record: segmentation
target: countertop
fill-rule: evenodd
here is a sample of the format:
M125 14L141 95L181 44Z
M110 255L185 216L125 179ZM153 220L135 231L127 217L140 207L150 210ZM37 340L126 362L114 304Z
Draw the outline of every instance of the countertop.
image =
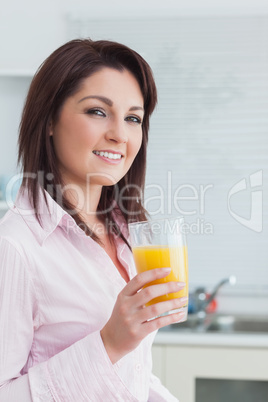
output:
M156 335L154 342L154 344L176 345L193 346L230 347L239 347L264 348L268 348L268 334L250 333L208 333L186 332L178 330L171 329L168 327L163 328L165 329L160 329Z

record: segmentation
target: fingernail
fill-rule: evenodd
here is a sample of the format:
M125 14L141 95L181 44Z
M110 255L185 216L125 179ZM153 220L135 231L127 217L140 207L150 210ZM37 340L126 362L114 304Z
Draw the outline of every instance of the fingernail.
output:
M181 302L186 302L188 299L188 297L183 297L181 298L180 299Z
M182 288L184 288L186 285L186 283L184 282L177 282L177 285Z
M166 268L161 268L162 271L166 272L170 272L171 270L171 268L169 267L164 267Z

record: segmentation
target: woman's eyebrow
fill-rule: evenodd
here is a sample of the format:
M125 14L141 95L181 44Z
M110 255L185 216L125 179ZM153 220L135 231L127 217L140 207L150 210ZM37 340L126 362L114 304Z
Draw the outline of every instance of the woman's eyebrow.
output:
M87 99L95 99L99 100L103 102L109 106L112 106L113 104L112 100L106 97L98 95L89 95L91 96L87 96L79 100L78 103L79 103ZM144 111L144 108L140 106L134 106L130 107L129 111L134 111L139 110Z
M140 106L133 106L128 110L130 111L134 111L139 110L144 111L144 108Z
M78 103L79 103L87 99L97 99L103 102L109 106L112 106L113 104L113 102L108 98L103 96L95 95L90 95L92 96L87 96L79 100Z

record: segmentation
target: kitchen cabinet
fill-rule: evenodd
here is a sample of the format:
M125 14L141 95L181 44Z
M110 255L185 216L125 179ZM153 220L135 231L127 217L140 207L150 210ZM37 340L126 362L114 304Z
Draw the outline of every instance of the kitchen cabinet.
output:
M167 344L155 342L153 346L153 371L161 380L164 385L182 402L200 402L204 399L196 399L196 395L197 387L202 386L202 380L233 380L232 383L244 381L246 385L252 384L253 388L256 381L260 381L267 391L267 399L253 399L268 402L268 347L259 345L253 346L241 346L243 347L228 345L212 345L192 344L191 341L187 344L179 345L180 340L178 335L177 344ZM211 395L210 388L210 381L204 381L207 395ZM243 386L240 391L241 396L241 402L247 400L243 395ZM212 399L208 396L207 402L216 402ZM229 397L228 402L233 402ZM213 385L213 381L211 381L211 388ZM261 388L256 384L257 389ZM258 336L255 341L258 342Z
M1 144L0 151L0 178L3 176L10 175L16 172L17 168L17 145L18 131L24 102L32 77L33 73L25 70L12 70L8 71L4 70L0 70L0 107L1 111L0 126L0 140Z
M0 218L2 217L8 208L5 201L4 188L7 183L7 180L13 176L17 171L17 142L20 120L25 99L33 75L33 71L23 70L0 70L0 107L1 111L0 126L0 141L1 145L0 150Z

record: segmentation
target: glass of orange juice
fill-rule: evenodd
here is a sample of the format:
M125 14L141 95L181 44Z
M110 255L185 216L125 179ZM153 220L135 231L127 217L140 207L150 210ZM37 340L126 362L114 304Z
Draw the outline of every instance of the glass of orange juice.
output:
M130 239L137 272L140 273L150 269L170 267L171 271L169 275L163 278L151 282L145 286L173 281L186 283L185 288L175 293L169 293L156 298L150 301L147 305L176 298L184 297L188 297L188 258L185 234L183 232L184 220L182 216L174 219L160 219L148 221L131 223L129 225ZM186 302L184 306L179 309L173 310L165 314L182 311L185 312L184 317L181 321L187 320L188 302Z

